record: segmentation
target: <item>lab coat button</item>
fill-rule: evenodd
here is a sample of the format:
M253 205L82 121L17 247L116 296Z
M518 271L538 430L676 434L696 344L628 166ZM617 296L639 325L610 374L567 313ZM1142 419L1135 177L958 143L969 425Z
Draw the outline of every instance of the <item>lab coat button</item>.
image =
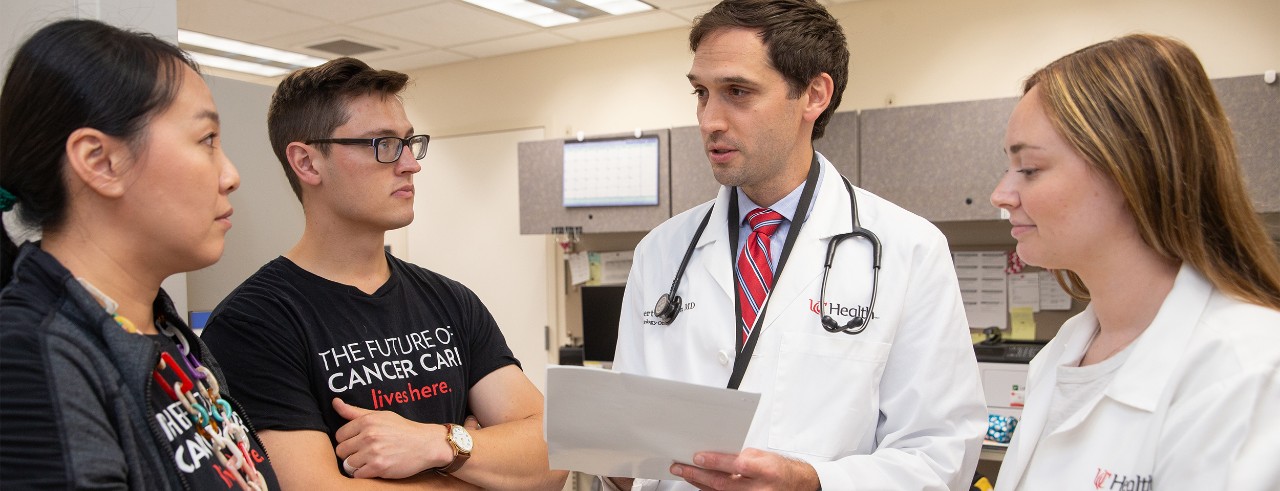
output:
M727 352L723 350L718 352L718 360L721 365L728 365L730 359Z

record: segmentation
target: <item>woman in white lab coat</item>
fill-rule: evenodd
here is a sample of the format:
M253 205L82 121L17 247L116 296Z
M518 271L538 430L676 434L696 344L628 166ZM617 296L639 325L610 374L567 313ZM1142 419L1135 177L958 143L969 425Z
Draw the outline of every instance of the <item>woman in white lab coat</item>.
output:
M1067 292L1091 305L1067 323L1030 365L1026 407L997 480L997 489L1233 489L1280 489L1280 345L1280 260L1250 202L1238 162L1229 123L1195 54L1179 41L1148 35L1132 35L1094 45L1061 58L1032 75L1010 120L1004 144L1010 165L990 200L1009 212L1018 253L1027 263L1055 270Z

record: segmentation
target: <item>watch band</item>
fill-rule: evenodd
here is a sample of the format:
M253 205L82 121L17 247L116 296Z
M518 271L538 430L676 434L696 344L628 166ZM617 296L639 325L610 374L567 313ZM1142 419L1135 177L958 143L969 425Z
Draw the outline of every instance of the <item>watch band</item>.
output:
M444 425L446 429L446 440L452 449L454 454L454 459L448 465L436 469L437 472L443 474L450 474L460 469L470 457L470 452L463 452L453 440L453 428L458 425L448 423Z
M437 471L444 474L450 474L460 469L469 457L469 454L461 453L456 451L455 456L453 461L447 466Z

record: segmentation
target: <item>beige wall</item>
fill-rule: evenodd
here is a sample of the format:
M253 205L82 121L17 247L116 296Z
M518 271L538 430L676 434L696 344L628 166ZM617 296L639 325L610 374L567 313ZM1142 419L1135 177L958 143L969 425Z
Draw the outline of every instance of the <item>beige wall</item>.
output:
M541 236L519 236L519 215L510 211L518 207L518 182L516 164L516 144L521 141L542 139L545 133L539 128L432 139L422 171L415 176L415 221L404 230L406 249L400 257L463 283L475 292L493 315L509 346L530 379L539 390L545 390L545 331L550 317L546 301L546 240Z
M1014 96L1022 79L1047 62L1089 44L1139 30L1181 38L1198 52L1212 78L1260 73L1280 66L1280 2L1273 0L965 0L868 0L831 6L846 31L852 56L850 81L841 110L883 107L888 104L913 105ZM423 69L412 74L417 82L410 90L412 119L432 134L447 135L543 126L549 139L584 131L587 135L696 124L692 97L684 76L692 59L686 45L686 28Z

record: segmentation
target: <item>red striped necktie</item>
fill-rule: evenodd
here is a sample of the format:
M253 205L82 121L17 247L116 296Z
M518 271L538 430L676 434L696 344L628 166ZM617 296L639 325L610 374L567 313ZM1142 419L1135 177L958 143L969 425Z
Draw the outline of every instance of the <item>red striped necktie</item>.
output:
M758 314L772 286L773 278L773 262L770 250L770 241L772 235L783 221L782 215L770 209L758 208L747 214L747 220L752 229L742 250L738 257L736 271L743 326L741 331L742 341L744 346L753 328Z

